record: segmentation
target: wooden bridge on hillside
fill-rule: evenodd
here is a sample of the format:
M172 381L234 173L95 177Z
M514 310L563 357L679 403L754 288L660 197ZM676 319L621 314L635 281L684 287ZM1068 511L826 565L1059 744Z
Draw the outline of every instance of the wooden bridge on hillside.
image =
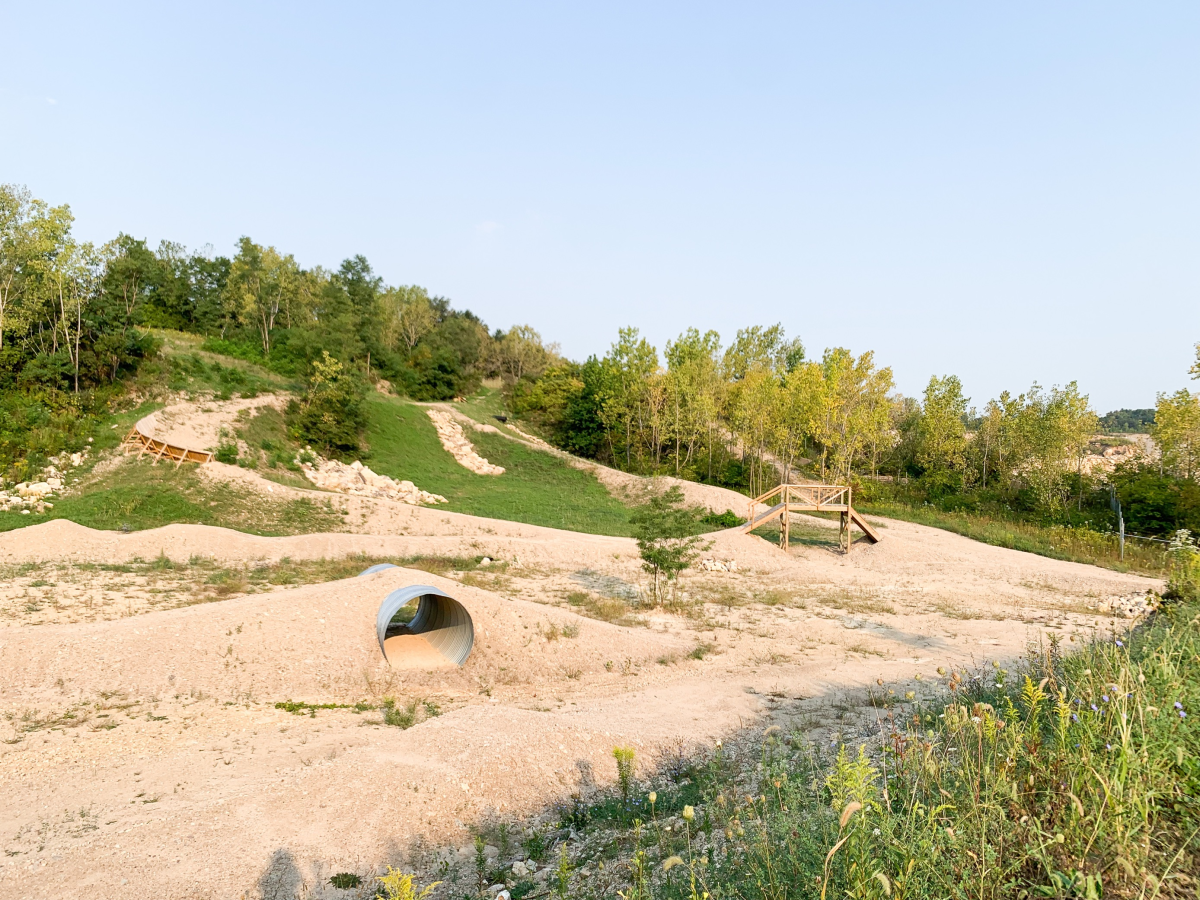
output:
M880 540L879 534L852 506L852 489L847 486L816 484L782 484L750 502L748 519L743 529L747 533L775 518L779 518L781 531L780 545L785 551L789 548L790 512L840 512L839 546L848 553L852 543L850 528L852 524L861 530L869 542L876 543ZM767 507L763 511L755 513L759 507Z

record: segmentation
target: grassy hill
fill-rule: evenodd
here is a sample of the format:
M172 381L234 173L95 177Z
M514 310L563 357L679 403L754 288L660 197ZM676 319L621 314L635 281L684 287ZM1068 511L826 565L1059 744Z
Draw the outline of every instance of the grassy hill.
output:
M397 398L371 394L366 401L369 422L367 438L371 450L367 464L375 471L393 478L411 480L422 489L443 495L451 502L440 509L594 534L629 535L628 509L611 495L591 474L574 468L559 458L491 433L472 432L469 436L478 453L507 471L501 476L478 475L463 467L443 448L424 407Z

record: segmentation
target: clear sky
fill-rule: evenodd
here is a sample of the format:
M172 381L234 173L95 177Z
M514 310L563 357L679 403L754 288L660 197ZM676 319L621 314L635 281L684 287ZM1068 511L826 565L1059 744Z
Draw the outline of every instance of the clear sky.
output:
M81 238L106 241L120 231L230 253L241 234L329 268L360 252L389 283L419 283L499 327L528 322L575 359L605 351L621 325L636 325L658 345L692 325L731 337L739 326L780 322L816 356L828 345L875 351L905 393L918 394L931 374L957 373L978 405L997 392L1078 380L1098 410L1153 405L1155 391L1182 388L1200 333L1200 3L692 3L69 4L9 2L0 7L0 181L22 183L51 203L71 203Z

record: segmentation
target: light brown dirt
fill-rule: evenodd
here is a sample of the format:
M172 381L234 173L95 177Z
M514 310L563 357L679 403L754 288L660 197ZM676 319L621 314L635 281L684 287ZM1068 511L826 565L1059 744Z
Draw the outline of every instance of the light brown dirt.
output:
M849 558L811 545L785 555L759 538L729 532L715 535L712 556L738 560L740 572L688 576L686 614L634 609L643 625L626 628L578 615L572 601L634 590L643 582L632 542L407 507L371 514L392 533L261 538L200 526L179 525L130 535L96 532L60 520L0 535L0 560L11 566L53 559L57 565L208 556L227 562L332 557L362 552L378 555L492 555L494 566L443 578L408 569L164 610L144 608L116 620L34 625L8 619L0 628L0 838L6 851L0 871L0 895L18 897L258 897L319 883L338 870L369 874L385 863L420 862L423 847L466 844L469 826L487 817L534 814L567 794L613 780L611 748L634 745L645 768L674 740L693 745L723 738L754 722L802 720L816 738L856 739L838 711L877 679L920 691L940 665L1016 657L1029 640L1111 625L1093 609L1106 598L1154 585L1145 579L990 547L939 531L887 520L881 545L857 545ZM476 650L462 669L392 669L382 659L374 632L374 613L386 592L410 582L438 585L464 603L476 622ZM384 726L378 711L322 710L312 717L274 708L277 701L379 705L384 696L437 703L443 713L407 730Z
M0 897L273 898L344 896L326 885L331 872L377 873L384 864L427 865L431 848L469 843L471 827L489 818L535 815L571 794L613 781L612 746L633 745L645 773L669 747L702 745L769 722L800 724L816 741L857 740L863 691L881 678L897 690L925 691L941 665L1012 659L1030 642L1115 626L1101 611L1109 598L1160 586L1151 580L991 547L934 529L882 519L883 542L842 556L820 543L832 523L797 516L791 554L736 531L713 534L708 556L738 562L738 572L689 573L672 612L635 604L647 584L631 539L593 536L272 484L249 470L212 463L201 474L281 497L332 497L346 519L346 532L269 538L183 524L132 534L98 532L59 520L0 535L0 565L6 566L0 611ZM388 591L414 582L438 586L462 602L475 621L476 647L464 667L385 663L375 635L375 612ZM203 586L204 560L225 566L354 556L490 556L494 563L440 577L405 568L323 584L259 587L255 593L215 593ZM168 412L153 424L157 436L185 446L214 446L220 429L248 400L193 415ZM746 500L734 492L679 481L689 503L741 512ZM383 724L383 700L442 712L406 730ZM645 481L577 460L617 492L644 492ZM288 701L368 706L295 715L274 705ZM116 571L111 567L162 557L177 566Z
M287 397L271 394L249 399L204 402L186 401L170 405L138 420L135 427L142 434L178 447L203 451L215 451L220 440L222 428L228 427L242 411L253 411L267 405L282 410Z

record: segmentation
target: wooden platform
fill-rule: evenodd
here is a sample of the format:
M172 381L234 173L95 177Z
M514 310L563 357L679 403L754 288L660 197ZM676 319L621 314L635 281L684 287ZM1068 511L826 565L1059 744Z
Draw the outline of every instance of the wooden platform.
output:
M839 542L845 552L849 552L852 541L850 530L851 523L860 529L869 542L878 543L881 535L852 507L852 489L847 486L815 484L784 484L750 501L748 518L743 530L748 533L776 517L780 518L781 532L780 546L787 551L789 544L789 514L793 512L839 512L841 521ZM768 506L764 511L755 513L760 506Z
M198 451L169 444L150 437L138 431L136 425L126 437L124 443L129 453L137 447L139 459L147 453L151 454L155 462L161 459L169 459L176 462L176 467L186 461L202 464L213 461L213 454L206 451Z

